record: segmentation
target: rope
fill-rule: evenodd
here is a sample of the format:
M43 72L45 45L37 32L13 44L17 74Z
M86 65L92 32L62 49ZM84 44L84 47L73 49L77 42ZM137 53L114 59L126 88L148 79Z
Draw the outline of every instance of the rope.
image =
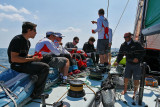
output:
M9 97L13 102L15 106L16 107L17 107L17 104L15 100L9 92L10 92L15 96L13 97L18 98L16 95L4 86L3 83L0 83L0 86L2 89Z
M119 24L124 13L129 2L129 0L128 0L123 11L117 24L113 33L113 36Z
M7 67L0 65L2 67L6 69L9 69Z
M58 103L63 96L69 91L67 90L57 101L56 103Z
M94 90L91 89L88 85L84 83L84 85L86 85L96 96L96 92L95 94Z

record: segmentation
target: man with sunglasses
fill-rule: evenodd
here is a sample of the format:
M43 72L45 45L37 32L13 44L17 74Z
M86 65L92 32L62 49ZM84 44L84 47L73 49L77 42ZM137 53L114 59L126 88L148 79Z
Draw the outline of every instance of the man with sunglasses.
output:
M77 61L79 61L78 64L79 69L81 70L85 70L86 66L87 66L86 63L87 61L85 56L85 52L83 51L77 51L78 49L78 47L76 46L79 42L79 38L78 37L74 37L73 40L73 42L70 42L66 43L65 48L71 53L73 58L76 58Z
M131 79L131 78L133 74L134 86L134 90L133 99L135 96L135 94L137 90L139 85L139 81L141 78L141 73L140 62L142 61L144 54L144 49L141 45L140 43L133 41L131 35L133 35L129 32L127 33L125 33L124 36L125 42L122 44L121 45L118 56L117 55L117 60L114 64L114 65L118 65L118 64L122 59L125 54L126 58L126 66L124 76L124 89L121 94L124 95L127 91L127 87L129 79Z
M69 75L76 74L76 73L80 73L80 69L79 71L78 68L76 61L74 59L73 60L71 55L70 52L67 51L62 45L62 40L64 36L60 33L57 32L56 35L56 37L54 41L55 46L59 49L60 55L60 57L65 57L69 59L70 65L70 66L72 69L73 70L69 71Z
M56 47L54 43L55 38L56 40L56 36L57 34L55 32L49 31L47 32L46 33L46 37L42 39L36 44L35 51L35 52L39 53L40 51L41 53L45 59L46 60L42 60L43 62L48 63L50 67L59 68L59 69L61 73L60 73L61 75L62 83L65 84L67 83L67 78L69 66L70 66L69 61L67 58L63 57L58 57L60 56L60 52L59 48Z
M11 67L12 69L21 73L25 73L33 75L37 75L38 76L38 80L36 81L34 90L31 96L33 98L41 98L41 94L43 93L46 81L49 71L49 65L45 63L41 62L40 62L43 58L44 57L33 56L32 58L32 56L28 54L30 46L30 43L29 38L34 38L36 34L36 27L37 25L33 23L29 22L24 22L22 26L22 34L15 36L10 43L8 48L8 52L9 62L11 65ZM48 95L45 96L48 97Z

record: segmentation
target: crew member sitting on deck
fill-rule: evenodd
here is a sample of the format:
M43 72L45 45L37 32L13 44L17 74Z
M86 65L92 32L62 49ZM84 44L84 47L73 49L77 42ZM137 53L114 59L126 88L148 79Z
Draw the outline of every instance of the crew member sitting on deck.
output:
M61 57L65 57L69 59L71 69L72 69L69 73L69 75L80 73L80 69L79 71L78 68L76 61L73 59L72 58L72 54L71 56L70 52L67 51L62 45L62 40L64 36L60 33L57 33L56 31L56 37L54 41L55 46L58 48L59 48L60 56Z
M72 55L72 57L76 59L77 62L78 60L78 66L80 70L85 70L85 69L87 66L86 61L87 63L86 56L87 56L84 51L79 50L78 52L77 49L78 51L78 47L76 46L79 42L79 38L78 37L74 37L73 40L73 42L67 42L65 46L65 47Z
M49 65L45 63L41 62L40 62L43 58L44 57L33 56L33 57L28 54L30 46L30 41L27 39L32 38L34 38L36 34L36 27L37 25L33 23L29 22L24 22L22 26L22 34L15 36L11 41L8 48L8 56L9 62L11 65L11 69L15 70L16 71L21 73L25 73L33 75L37 75L38 76L38 80L36 81L34 90L31 96L33 98L41 98L41 94L43 93L46 82L47 77L49 72ZM45 96L48 97L48 95Z
M67 77L70 64L69 66L69 60L67 58L63 57L57 57L60 55L60 51L59 50L54 44L55 43L53 43L56 37L56 34L54 32L50 31L48 32L46 32L46 37L42 39L36 44L35 51L37 53L42 52L40 53L44 56L42 57L47 57L44 59L48 59L48 61L45 60L44 62L48 63L50 67L59 68L60 72L61 72L60 74L62 78L62 83L65 83L63 84L67 83Z
M97 65L99 61L99 56L100 55L96 54L96 50L94 46L95 38L94 37L90 37L88 41L89 42L86 42L84 43L82 51L83 49L84 51L87 55L89 57L93 60L94 65ZM96 60L95 58L96 56Z
M119 63L122 59L125 54L126 58L126 66L124 76L124 89L121 94L124 95L127 91L127 87L129 79L131 79L131 78L133 74L134 84L134 91L133 98L134 98L139 85L139 81L141 78L141 71L140 62L142 61L144 54L144 49L141 45L140 43L133 41L133 39L131 37L131 33L129 32L130 33L125 33L124 36L125 42L122 44L121 45L118 56L117 55L117 60L114 64L114 65L118 65Z

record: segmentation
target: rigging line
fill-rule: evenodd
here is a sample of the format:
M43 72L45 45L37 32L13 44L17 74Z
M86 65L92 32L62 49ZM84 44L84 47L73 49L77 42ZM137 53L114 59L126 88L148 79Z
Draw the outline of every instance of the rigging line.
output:
M107 12L107 19L108 21L108 16L109 4L109 0L108 1Z
M129 0L128 0L123 11L117 24L115 30L114 28L113 36L118 26L123 15L129 2Z

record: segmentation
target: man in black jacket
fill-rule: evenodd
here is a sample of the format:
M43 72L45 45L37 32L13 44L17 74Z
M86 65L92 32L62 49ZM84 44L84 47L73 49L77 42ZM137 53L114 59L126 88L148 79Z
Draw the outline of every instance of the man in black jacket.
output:
M114 63L114 65L118 65L118 64L122 59L125 54L126 58L126 66L124 76L124 89L121 94L124 95L127 91L128 80L131 79L131 78L133 74L134 84L134 90L133 99L134 97L139 85L139 81L141 77L141 73L140 62L141 62L144 55L144 49L141 45L140 43L133 41L131 37L131 33L129 32L130 33L125 33L124 36L125 42L122 44L121 45L118 56L117 57L117 62Z
M83 47L82 51L83 49L85 53L90 57L92 58L90 59L92 59L94 64L98 64L99 60L99 56L100 55L96 54L96 50L94 46L95 38L94 37L90 37L87 43L86 41L83 46ZM95 58L96 56L96 60Z

